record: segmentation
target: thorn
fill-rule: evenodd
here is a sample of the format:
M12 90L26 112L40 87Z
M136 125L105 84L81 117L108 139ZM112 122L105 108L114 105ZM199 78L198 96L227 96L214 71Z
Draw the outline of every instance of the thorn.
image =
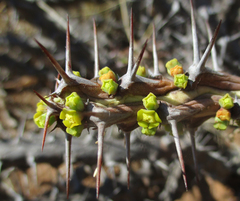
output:
M159 30L163 28L168 22L169 24L170 19L180 10L180 4L178 0L174 0L171 6L171 9L166 18L161 21L157 27L157 30Z
M210 42L205 51L202 57L197 65L194 65L194 64L190 66L188 70L189 72L189 80L192 80L194 82L197 76L201 74L204 70L205 68L205 64L208 58L208 57L211 52L211 50L215 42L221 25L221 21L220 21L214 33L213 37Z
M200 184L199 173L198 169L198 165L196 164L198 164L196 154L196 148L195 137L195 133L194 129L189 129L189 133L191 140L191 145L193 158L195 171L197 182L199 184Z
M194 1L190 0L191 6L191 25L192 31L193 47L193 65L197 65L198 61L199 63L200 58L198 42L197 33L196 23L194 15L194 9L193 2Z
M217 57L217 53L215 45L215 42L214 45L213 45L211 53L213 65L213 70L218 71L220 71L220 68L219 68L217 60L218 60ZM211 39L213 37L212 35L212 31L208 22L209 21L206 21L206 25L209 39L209 43Z
M132 71L130 79L130 82L135 80L136 75L138 68L143 56L145 50L147 45L148 40L147 38L146 42L145 42L143 47L135 64Z
M99 69L100 71L99 58L98 45L97 34L96 23L94 18L93 20L94 36L94 58L95 62L94 71L94 78L98 77Z
M50 108L57 111L61 111L62 110L55 105L47 100L37 92L34 90L33 90L36 95Z
M70 182L70 176L71 160L71 149L72 135L70 135L66 133L65 134L65 158L66 162L65 160L66 168L66 189L67 199L69 198Z
M1 159L0 161L0 175L2 172L2 167L3 163Z
M128 65L127 72L126 74L130 75L133 67L133 50L134 46L133 42L134 38L133 40L134 35L133 30L133 12L131 8L130 21L130 31L129 46L129 50Z
M95 178L97 174L98 168L95 168L93 175L94 179Z
M55 86L55 91L56 91L59 85L60 81L60 74L58 72L57 78L54 79L56 79Z
M126 145L126 162L128 174L128 190L130 187L130 161L131 163L130 158L130 133L124 133L125 137Z
M183 176L184 184L187 192L188 189L186 175L184 161L181 148L179 137L178 133L176 120L170 120L169 122L171 125L173 135L176 148L179 160L180 163Z
M100 183L101 169L103 154L103 140L105 129L105 123L102 122L97 125L98 129L98 150L97 167L97 173L96 190L96 197L98 200L99 196Z
M207 60L209 55L211 52L211 50L216 40L221 24L221 21L220 21L214 33L213 37L210 42L205 51L200 61L197 66L197 70L199 68L202 72L203 68L205 68L205 64Z
M69 16L67 16L67 23L66 38L66 55L65 68L65 72L68 74L72 72L71 57L71 53L70 40L70 36L69 21Z
M152 34L153 38L153 42L152 40L153 44L152 42L153 55L154 67L154 71L153 75L154 77L156 76L160 76L161 74L159 71L158 58L156 44L156 33L155 26L153 23L153 36Z
M75 81L71 79L65 72L60 65L47 50L42 44L35 39L34 39L39 46L49 59L55 68L61 76L66 83L69 84L71 84Z
M42 143L42 147L41 148L43 152L46 137L47 131L48 126L50 117L51 117L52 111L48 110L46 116L46 118L44 128L43 136Z

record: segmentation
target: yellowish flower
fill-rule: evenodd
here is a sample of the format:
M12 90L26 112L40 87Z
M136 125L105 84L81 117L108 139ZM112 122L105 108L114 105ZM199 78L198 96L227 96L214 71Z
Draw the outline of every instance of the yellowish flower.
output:
M65 105L69 107L69 108L73 110L82 111L84 108L84 104L80 97L76 92L72 92L69 96L66 97L66 101Z
M101 76L100 75L99 80L101 80L103 83L103 80L110 79L111 79L116 82L116 77L115 73L111 70L109 71Z
M46 119L47 111L47 105L41 100L37 103L37 107L36 112L33 117L33 119L36 125L40 128L44 128L45 123ZM55 119L54 115L53 117L52 115L49 120L48 127L54 123Z
M179 74L183 74L184 73L183 70L182 66L176 65L176 66L170 69L170 75L174 77L175 75Z
M107 79L102 81L103 82L101 88L102 90L110 95L115 95L118 88L118 84L111 79Z
M230 121L231 115L231 114L227 109L221 108L217 111L216 116L217 117L221 120L224 121Z
M136 74L143 77L146 77L146 70L144 66L139 66Z
M226 109L229 109L233 107L234 105L232 97L231 97L228 93L224 95L219 101L220 106Z
M82 131L84 128L84 126L82 125L78 125L80 126L76 126L71 128L66 128L66 132L69 134L74 135L72 136L79 137L81 135Z
M137 114L137 117L138 125L144 128L148 128L150 129L160 126L158 125L162 122L158 115L154 110L150 110L140 109Z
M170 70L176 66L182 66L178 61L176 58L173 59L167 62L165 66L166 66L168 74L171 75L171 74Z
M159 106L157 102L156 96L152 93L150 92L146 97L142 99L144 107L148 110L156 110Z
M78 126L82 124L81 121L83 118L80 112L78 112L75 110L71 110L64 108L63 109L60 114L59 118L62 120L63 120L63 124L68 128L72 128L76 126Z
M187 85L188 81L188 76L187 76L184 74L176 74L178 75L174 75L174 85L180 88L181 88L185 89Z

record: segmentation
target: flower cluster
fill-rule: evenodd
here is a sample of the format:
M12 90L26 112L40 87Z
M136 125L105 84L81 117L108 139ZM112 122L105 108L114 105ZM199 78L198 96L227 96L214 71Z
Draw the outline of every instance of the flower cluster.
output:
M180 88L181 88L185 89L187 85L188 81L188 76L185 75L183 69L182 65L180 64L176 58L175 58L171 60L166 63L166 66L168 74L174 77L174 85Z
M156 111L155 111L159 106L157 102L156 97L153 93L149 93L148 96L143 99L142 98L143 104L146 109L140 109L137 114L137 119L138 125L142 127L142 133L146 135L154 135L156 132L157 128L162 121L161 120L158 115Z
M215 118L215 120L214 127L219 130L225 130L227 127L231 118L231 114L229 110L230 109L234 106L233 100L229 94L227 93L226 95L222 97L219 101L219 105L222 107L217 111Z
M105 92L109 94L110 95L115 95L118 88L118 84L116 82L117 78L114 72L108 67L105 67L99 71L99 77L100 75L99 79L102 83L101 89Z
M84 110L84 104L80 97L76 92L72 92L69 96L66 97L65 107L61 112L59 117L62 121L63 119L63 123L66 127L66 131L67 133L72 135L78 137L80 136L82 131L84 129L84 125L83 127L82 122L83 116L81 112Z

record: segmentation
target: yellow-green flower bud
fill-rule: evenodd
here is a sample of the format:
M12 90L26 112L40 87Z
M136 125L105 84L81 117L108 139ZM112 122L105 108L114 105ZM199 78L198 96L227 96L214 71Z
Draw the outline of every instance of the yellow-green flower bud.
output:
M80 126L76 126L72 128L66 128L66 131L67 133L76 137L79 137L81 135L82 131L84 128L84 126L82 125L78 125Z
M230 114L229 110L222 108L221 108L217 111L216 116L217 117L221 120L224 121L230 121L231 116L231 112Z
M64 105L64 100L62 98L58 97L56 98L54 98L53 101L58 104Z
M175 75L179 74L183 74L184 73L183 70L182 66L180 66L176 65L176 66L170 69L170 75L174 77Z
M73 110L82 111L84 108L84 104L81 99L79 95L75 92L73 92L68 96L66 97L66 101L65 105L69 107L69 108Z
M144 128L152 129L153 128L158 127L161 122L162 122L158 115L154 110L150 110L140 109L137 113L137 117L138 125Z
M45 123L46 119L46 117L47 113L46 113L39 112L35 113L33 118L36 125L40 128L44 128ZM55 121L55 117L53 116L51 116L49 120L48 127L52 125Z
M103 80L102 83L101 89L105 92L109 94L110 95L115 95L118 87L118 84L111 79L105 79L107 80Z
M100 75L99 80L104 81L102 80L111 79L116 82L117 78L115 74L111 69L110 71L109 71L101 76Z
M146 128L142 128L141 132L146 135L152 136L155 135L156 131L157 131L157 127L153 128L150 128L152 129Z
M143 77L146 77L146 70L144 66L139 66L136 74Z
M187 85L188 81L188 76L187 76L184 74L176 74L178 75L174 75L174 85L180 88L181 88L185 89Z
M229 123L229 121L222 121L220 118L216 117L215 118L214 128L218 129L219 130L226 130L227 127Z
M72 128L76 126L78 126L82 124L81 121L83 118L80 112L78 112L75 110L69 110L65 108L64 107L60 114L59 118L62 120L63 120L63 124L68 128Z
M46 119L47 109L47 105L41 100L37 103L37 107L36 112L33 117L35 124L40 128L44 128L45 123ZM49 120L49 122L48 127L54 123L55 119L54 115L53 117L52 115ZM48 99L50 98L45 98Z
M219 98L219 102L220 106L224 108L225 109L231 109L234 105L232 97L227 93L228 94L224 95L220 100Z
M166 66L168 74L171 75L170 69L173 68L178 65L178 66L182 66L178 61L176 58L173 59L167 62L165 66Z
M156 96L152 93L150 92L146 97L142 99L144 107L148 110L156 110L159 106L157 102Z
M41 100L37 103L37 107L36 112L40 112L45 113L47 112L47 105Z
M72 71L74 75L79 76L77 77L81 77L80 72L78 71Z
M99 71L99 77L100 77L105 74L109 72L110 71L112 70L110 68L106 66L107 67L105 67L100 70Z

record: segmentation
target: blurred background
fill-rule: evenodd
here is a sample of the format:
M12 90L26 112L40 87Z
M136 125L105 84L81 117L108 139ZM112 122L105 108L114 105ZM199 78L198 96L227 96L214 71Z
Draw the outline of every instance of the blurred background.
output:
M187 69L192 61L192 47L190 15L190 5L188 0L44 0L0 0L0 169L0 200L66 200L65 187L64 142L64 134L59 128L48 134L43 152L41 151L42 129L37 128L32 119L36 109L36 104L39 100L33 90L44 96L54 90L55 78L57 74L49 61L36 44L34 38L43 44L62 66L64 66L66 21L68 14L70 19L71 45L73 70L80 71L81 75L89 79L93 77L94 56L93 39L93 18L97 26L101 67L108 66L121 76L126 71L128 51L129 19L130 8L133 9L134 22L135 58L137 57L145 40L149 38L148 45L142 63L148 70L152 70L152 27L154 22L156 28L157 46L160 70L162 74L166 73L164 66L167 61L176 57ZM143 136L137 128L131 136L131 156L132 160L130 190L127 189L127 172L125 162L125 151L123 134L114 127L109 128L105 138L104 153L104 164L101 177L102 181L99 200L130 201L174 200L183 201L235 201L240 200L240 132L238 128L231 126L224 132L219 132L213 128L213 121L211 118L199 128L196 135L198 164L200 171L200 181L197 185L192 157L190 139L189 135L182 135L181 140L187 175L189 191L185 192L180 168L172 136L162 128L154 137ZM213 32L221 19L222 23L216 44L218 59L218 64L221 69L231 74L240 75L240 0L195 0L196 16L200 49L203 53L209 41L206 26L207 20ZM92 176L96 166L97 147L95 143L97 139L95 130L89 134L86 130L81 137L73 139L71 189L69 200L95 200L95 180ZM212 67L211 58L206 65Z

